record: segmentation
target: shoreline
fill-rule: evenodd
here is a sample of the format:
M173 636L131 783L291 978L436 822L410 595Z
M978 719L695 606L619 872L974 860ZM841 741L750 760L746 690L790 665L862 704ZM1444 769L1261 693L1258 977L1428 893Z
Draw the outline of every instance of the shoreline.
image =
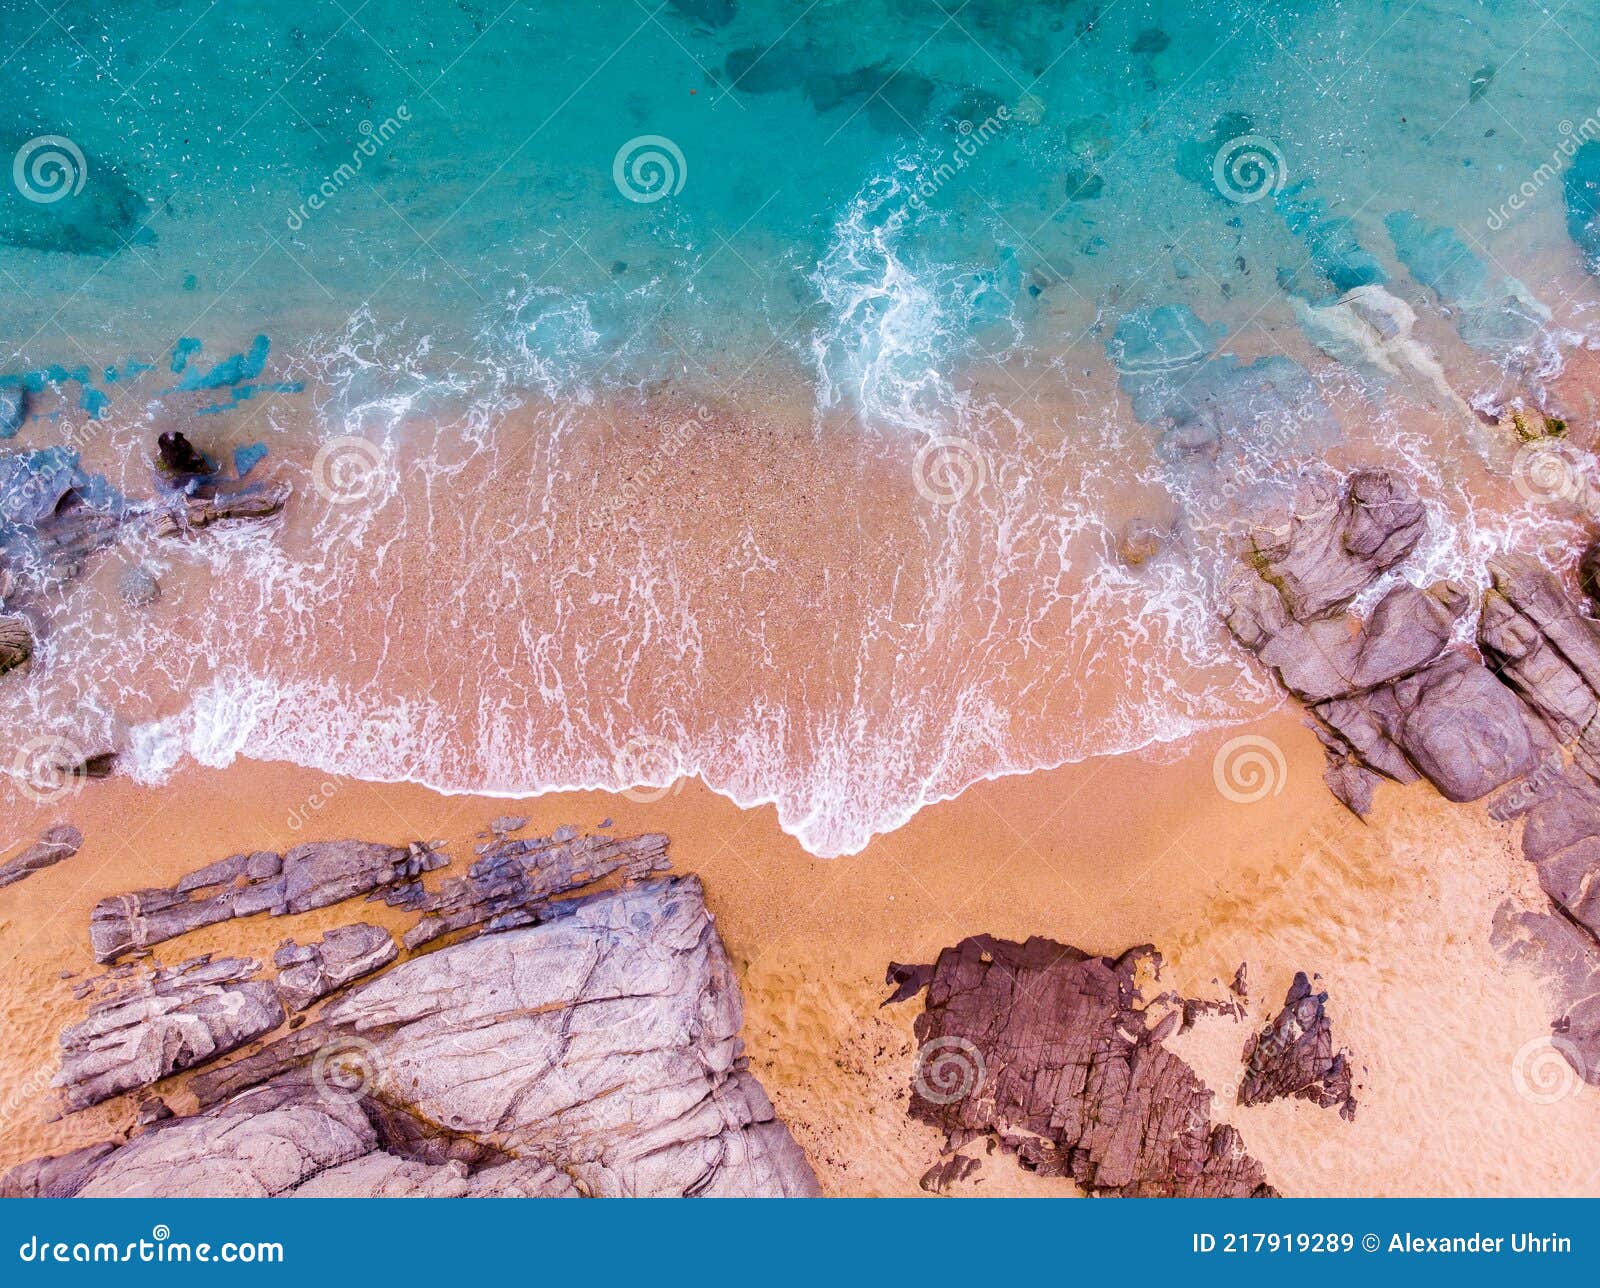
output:
M777 828L771 806L745 812L693 782L646 803L602 792L555 794L526 801L529 836L572 822L587 832L611 818L610 835L665 832L675 872L699 874L744 994L744 1043L752 1067L830 1194L918 1194L918 1176L939 1159L939 1133L907 1117L914 1006L880 1008L889 961L923 962L966 935L1048 936L1098 954L1150 941L1166 958L1161 987L1215 999L1241 960L1250 966L1249 1022L1211 1016L1171 1044L1219 1094L1213 1114L1236 1125L1284 1193L1600 1192L1573 1144L1600 1123L1586 1096L1540 1106L1517 1100L1509 1071L1517 1049L1543 1029L1546 1006L1531 975L1502 963L1489 947L1489 918L1501 899L1538 894L1508 830L1417 789L1384 788L1369 825L1350 817L1321 784L1321 748L1292 712L1225 732L1268 739L1284 753L1281 790L1244 804L1217 790L1218 737L1199 737L1165 765L1127 755L980 784L847 858L814 859ZM86 835L81 853L0 894L0 920L19 943L1 1027L0 1103L14 1105L0 1166L90 1142L129 1125L133 1096L50 1122L40 1114L41 1082L53 1068L55 1030L81 1010L59 972L88 969L87 913L95 901L118 891L161 884L231 853L322 839L445 840L461 871L474 837L507 802L342 780L286 766L241 761L223 771L189 767L155 791L118 778L92 783L36 823L71 819ZM1353 1124L1300 1101L1237 1108L1226 1093L1242 1042L1277 1007L1294 971L1320 972L1337 1040L1355 1050L1359 1112ZM202 928L154 950L163 963L213 950L269 958L274 945L350 920L348 906L280 918L258 916ZM1071 1183L1034 1178L997 1153L955 1193L1074 1193ZM1414 1029L1439 991L1475 974L1480 982L1463 1004ZM1433 1095L1418 1070L1456 1069L1454 1095ZM407 918L380 904L362 904L361 918L399 930ZM1429 1175L1422 1155L1452 1160L1449 1177ZM1494 1131L1473 1125L1498 1101Z

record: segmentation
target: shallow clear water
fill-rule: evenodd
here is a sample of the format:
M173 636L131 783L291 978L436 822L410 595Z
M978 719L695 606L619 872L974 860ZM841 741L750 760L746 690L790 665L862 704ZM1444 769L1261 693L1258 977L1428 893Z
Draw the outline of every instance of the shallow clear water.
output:
M695 772L741 801L769 800L810 849L835 854L978 778L1158 741L1259 708L1269 691L1237 664L1209 620L1229 522L1329 460L1406 463L1446 523L1424 567L1468 576L1514 524L1563 522L1545 509L1494 520L1466 502L1483 467L1477 412L1547 401L1564 355L1587 343L1595 297L1568 226L1565 175L1577 143L1600 131L1594 10L1471 1L1321 4L698 0L436 5L277 3L256 12L168 0L54 8L8 2L0 142L16 164L0 199L1 370L37 392L16 447L67 443L129 492L148 485L137 445L155 425L205 412L192 436L216 456L260 439L301 492L282 541L231 535L205 551L122 551L207 577L184 604L136 620L92 585L52 604L46 662L3 699L23 721L118 730L136 773L158 775L178 756L277 755L371 776L513 792ZM1373 350L1345 303L1406 300L1434 366ZM315 443L355 438L355 467L383 474L357 505L327 504ZM1154 563L1128 569L1111 554L1124 520L1153 516L1174 534Z

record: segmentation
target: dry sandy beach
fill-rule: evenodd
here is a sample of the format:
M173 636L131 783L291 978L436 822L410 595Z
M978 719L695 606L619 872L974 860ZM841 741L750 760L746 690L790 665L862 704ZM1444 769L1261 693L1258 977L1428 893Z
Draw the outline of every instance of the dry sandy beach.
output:
M692 782L637 795L552 794L519 803L333 778L290 766L240 761L223 772L188 767L156 791L117 778L88 784L45 816L8 815L21 839L59 816L77 823L86 839L79 855L0 893L0 933L9 945L0 1031L0 1166L101 1139L130 1125L131 1096L55 1121L48 1092L58 1026L82 1012L66 973L91 973L87 917L96 900L129 888L163 885L217 857L318 839L445 840L458 866L491 817L525 812L531 835L562 825L669 834L675 870L699 873L744 989L746 1045L752 1066L831 1195L918 1195L918 1177L939 1156L939 1132L908 1119L915 1003L879 1010L888 962L923 962L966 935L1047 936L1101 954L1149 941L1166 957L1161 984L1191 996L1220 997L1239 962L1248 963L1249 1022L1210 1016L1170 1043L1217 1093L1215 1116L1233 1123L1286 1195L1600 1194L1600 1172L1586 1143L1600 1126L1600 1105L1568 1079L1529 1088L1528 1049L1547 1035L1549 1008L1534 979L1499 959L1488 943L1491 919L1504 899L1537 903L1540 894L1508 828L1419 787L1384 789L1367 824L1356 821L1323 788L1320 748L1288 711L1248 727L1196 739L1159 762L1127 755L977 785L847 859L815 860L776 827L770 807L745 812ZM1320 973L1338 1041L1354 1050L1359 1111L1352 1123L1297 1099L1239 1109L1231 1094L1244 1037L1277 1010L1295 970ZM163 963L211 950L266 958L284 937L305 938L350 918L347 906L297 916L230 920L156 949ZM1283 773L1270 768L1262 800L1230 800L1217 787L1217 752L1239 736L1265 738L1284 752ZM956 1194L1073 1194L1070 1182L1034 1178L997 1153ZM374 902L359 915L398 931L405 915Z

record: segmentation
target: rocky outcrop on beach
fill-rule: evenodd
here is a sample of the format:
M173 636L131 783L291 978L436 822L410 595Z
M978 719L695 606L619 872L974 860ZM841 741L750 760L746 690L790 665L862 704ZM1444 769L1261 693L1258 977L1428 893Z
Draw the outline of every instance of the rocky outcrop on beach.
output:
M695 877L664 876L666 837L582 837L565 828L553 836L512 843L500 834L468 875L430 892L418 884L383 889L399 907L422 907L452 923L422 938L428 950L402 957L388 931L361 923L339 927L314 944L283 946L278 980L258 979L254 962L201 958L167 970L112 972L118 988L64 1035L63 1083L72 1109L204 1064L184 1082L200 1109L187 1116L146 1115L129 1138L13 1169L0 1183L0 1194L70 1196L309 1195L810 1195L818 1192L813 1172L747 1066L741 1042L742 1004L736 979ZM164 895L198 894L197 905L285 876L289 855L278 872L250 874L250 855L202 870ZM220 1058L283 1025L284 1013L319 1001L314 1017L230 1062ZM281 892L282 899L339 888L340 875L318 868L318 881ZM396 847L370 846L391 856L358 864L360 872L387 871ZM372 888L344 871L343 898Z
M1400 583L1386 592L1364 617L1348 610L1350 603L1413 550L1426 528L1422 505L1401 480L1381 470L1354 473L1340 495L1318 490L1288 521L1254 529L1243 567L1226 587L1225 621L1237 640L1273 669L1284 687L1308 704L1327 754L1329 787L1358 814L1365 814L1380 778L1409 783L1425 776L1450 800L1474 801L1532 771L1553 744L1546 728L1497 676L1476 659L1449 647L1457 622L1472 606L1464 588L1446 582L1424 589Z
M332 929L318 942L302 946L288 939L276 952L273 963L280 969L276 984L280 996L290 1011L301 1011L346 984L370 974L395 960L399 951L389 931L364 922Z
M275 916L312 910L415 877L449 863L448 855L419 841L403 848L351 840L309 843L280 854L265 851L232 856L190 874L172 888L137 890L100 900L91 914L90 937L96 960L108 963L127 951L149 947L195 929L236 917L265 912Z
M926 991L925 1008L914 1024L918 1051L910 1114L944 1131L947 1156L980 1137L989 1137L1040 1175L1069 1177L1093 1195L1259 1197L1275 1193L1234 1127L1211 1122L1212 1094L1188 1065L1163 1045L1183 1020L1181 1009L1168 1009L1157 1018L1142 996L1138 977L1161 960L1149 945L1131 949L1116 958L1094 956L1037 936L1022 944L977 935L941 952L933 966L891 965L888 978L899 1002ZM933 1169L925 1179L932 1188L950 1184L951 1170Z
M257 962L240 958L214 959L208 954L168 968L140 972L109 998L94 1003L84 1021L62 1031L62 1067L55 1080L68 1110L81 1109L127 1091L151 1085L173 1073L194 1067L235 1049L281 1024L285 1014L272 983L253 979L260 969Z
M1305 973L1297 972L1290 987L1282 1010L1260 1033L1250 1036L1242 1053L1245 1071L1237 1096L1240 1105L1252 1105L1287 1097L1304 1099L1324 1108L1337 1106L1342 1117L1353 1120L1356 1109L1348 1052L1335 1049L1331 1026L1326 1010L1327 992L1314 992Z
M14 858L0 865L0 888L10 885L76 854L83 843L82 833L69 824L61 823L46 829L35 843L29 846Z
M1550 912L1503 909L1493 935L1503 952L1529 963L1554 982L1560 1010L1553 1022L1558 1048L1585 1079L1600 1084L1600 765L1600 623L1552 570L1528 554L1505 554L1489 561L1474 652L1454 643L1457 622L1472 606L1459 588L1446 584L1423 590L1401 583L1386 591L1363 617L1345 609L1355 596L1369 590L1416 545L1424 519L1414 495L1391 474L1366 470L1351 476L1342 497L1319 493L1287 523L1257 530L1241 572L1229 583L1225 619L1236 638L1272 668L1285 687L1307 704L1327 753L1329 788L1359 815L1369 810L1375 786L1385 778L1404 783L1426 778L1449 800L1465 802L1491 796L1489 815L1503 822L1526 818L1521 845L1550 901Z
M576 829L567 827L546 838L509 839L499 834L494 842L479 847L480 857L463 877L444 881L432 892L414 882L386 893L387 901L426 914L405 935L406 948L415 949L451 933L470 928L492 932L538 921L548 900L564 892L618 874L631 881L668 868L667 837L655 833L632 838L579 836Z

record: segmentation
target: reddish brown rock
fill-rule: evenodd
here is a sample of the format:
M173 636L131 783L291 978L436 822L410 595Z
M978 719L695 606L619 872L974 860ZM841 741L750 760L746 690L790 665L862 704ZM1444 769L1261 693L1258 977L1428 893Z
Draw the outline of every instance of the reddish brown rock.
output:
M1044 1175L1069 1177L1094 1194L1133 1196L1269 1196L1274 1192L1233 1127L1211 1123L1212 1094L1185 1063L1162 1045L1182 1020L1176 1009L1152 1025L1135 977L1142 966L1160 963L1151 947L1132 948L1116 959L1093 956L1037 936L1022 944L977 935L943 951L932 967L891 966L889 976L901 998L926 988L925 1009L914 1024L919 1047L910 1114L945 1131L947 1153L981 1136L990 1136L1028 1168Z
M1245 1070L1237 1098L1241 1105L1251 1105L1288 1097L1304 1098L1321 1107L1338 1107L1343 1118L1353 1119L1356 1110L1348 1052L1336 1050L1326 1009L1327 992L1313 992L1305 972L1296 973L1282 1010L1261 1033L1250 1036L1242 1053Z

